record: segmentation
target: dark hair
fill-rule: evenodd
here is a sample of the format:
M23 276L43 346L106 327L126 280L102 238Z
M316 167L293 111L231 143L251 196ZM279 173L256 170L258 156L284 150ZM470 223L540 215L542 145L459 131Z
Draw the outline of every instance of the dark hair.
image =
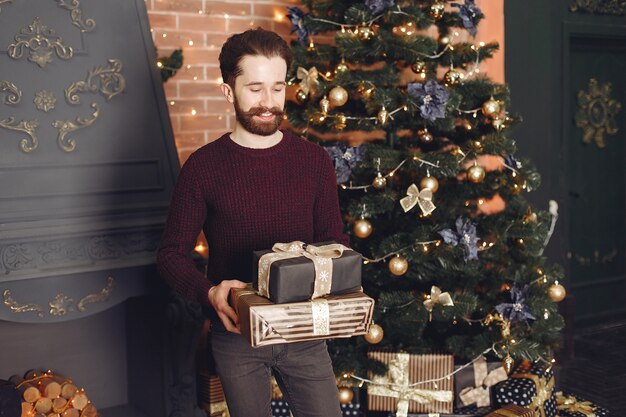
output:
M269 58L276 57L280 57L284 59L289 70L292 59L292 53L287 43L279 35L274 32L263 29L260 27L256 29L250 29L244 32L230 36L222 47L219 57L220 67L223 81L234 88L235 80L237 76L241 75L242 70L239 65L243 57L247 55L261 55Z

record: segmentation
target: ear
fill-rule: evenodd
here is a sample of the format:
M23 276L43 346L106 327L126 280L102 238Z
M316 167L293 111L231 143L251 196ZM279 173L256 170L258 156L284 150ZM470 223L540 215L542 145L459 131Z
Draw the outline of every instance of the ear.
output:
M220 87L222 92L226 98L228 102L233 103L234 101L234 92L230 85L226 84L227 83L222 83Z

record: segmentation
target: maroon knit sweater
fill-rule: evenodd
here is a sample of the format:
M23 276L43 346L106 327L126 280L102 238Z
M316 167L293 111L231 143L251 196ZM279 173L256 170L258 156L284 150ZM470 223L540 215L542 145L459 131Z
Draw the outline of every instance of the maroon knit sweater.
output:
M259 149L247 148L237 144L226 134L217 140L204 146L192 154L182 168L175 187L161 244L158 251L157 262L161 275L173 289L188 299L208 305L208 289L224 279L236 279L246 282L252 282L251 269L252 251L271 248L274 243L298 240L311 243L333 240L348 245L348 237L342 232L343 226L339 207L335 173L330 157L321 147L283 130L283 140L269 148ZM201 229L205 233L209 248L209 257L206 277L197 270L191 256Z

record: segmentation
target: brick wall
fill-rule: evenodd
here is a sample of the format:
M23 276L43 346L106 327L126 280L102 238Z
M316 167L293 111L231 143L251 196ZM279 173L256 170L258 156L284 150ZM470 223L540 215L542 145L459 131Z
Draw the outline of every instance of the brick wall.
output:
M146 0L149 18L159 56L168 55L175 49L182 47L184 51L184 67L164 85L181 164L196 149L232 129L235 121L230 106L223 97L219 88L221 81L218 62L220 47L230 34L258 26L275 31L289 39L290 24L286 16L286 7L303 4L298 0L240 0L217 1L207 0ZM498 40L503 47L503 0L478 0L477 4L481 7L488 18L481 25L477 41ZM494 60L484 64L481 68L497 81L503 81L503 55L501 51Z

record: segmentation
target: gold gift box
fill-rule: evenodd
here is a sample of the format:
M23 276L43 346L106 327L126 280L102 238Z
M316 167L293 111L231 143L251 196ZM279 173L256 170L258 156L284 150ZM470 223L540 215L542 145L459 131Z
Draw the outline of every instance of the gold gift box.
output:
M383 377L370 375L374 383L368 384L368 409L374 411L382 411L395 412L399 415L399 409L404 408L400 403L401 398L408 402L408 413L436 413L451 414L453 410L453 377L447 377L454 372L454 360L452 355L436 354L411 354L373 350L368 352L368 358L385 363L389 366L389 372ZM430 381L431 379L437 381L421 384L415 384L421 381Z
M248 340L252 347L256 347L287 343L334 338L346 338L367 333L372 319L374 300L361 292L327 296L313 301L309 301L279 304L274 304L269 300L258 295L248 287L244 289L230 289L231 304L235 309L239 318L241 334ZM314 313L318 313L320 302L327 313L326 331L319 332L319 320L314 320Z

